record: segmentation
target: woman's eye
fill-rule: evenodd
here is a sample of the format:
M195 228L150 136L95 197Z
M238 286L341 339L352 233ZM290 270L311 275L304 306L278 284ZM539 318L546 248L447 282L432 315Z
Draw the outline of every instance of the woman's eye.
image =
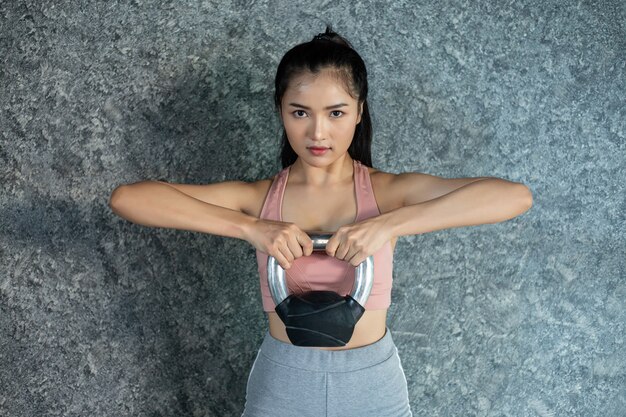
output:
M292 113L298 118L301 118L305 116L306 114L306 112L302 110L297 110ZM334 118L336 118L340 117L343 113L344 112L337 110L333 110L335 111L331 111L331 115L332 114Z

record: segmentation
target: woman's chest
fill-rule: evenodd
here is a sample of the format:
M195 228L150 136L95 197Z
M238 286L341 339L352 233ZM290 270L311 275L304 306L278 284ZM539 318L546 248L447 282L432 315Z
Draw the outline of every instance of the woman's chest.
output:
M364 209L358 205L359 200L353 182L339 187L320 189L314 189L301 187L290 184L285 189L281 200L274 203L278 205L279 215L279 220L295 224L301 229L308 232L334 232L344 225L354 223L358 213ZM378 211L383 214L393 210L401 206L401 200L393 191L391 184L393 174L376 171L370 175L373 194ZM260 186L259 193L261 197L255 206L256 217L260 217L262 207L272 182L268 180ZM393 238L391 242L392 251L395 247L397 238Z
M293 223L305 231L316 231L335 232L341 226L355 222L357 215L357 202L353 195L354 191L348 187L329 189L322 191L314 191L302 189L298 187L292 187L285 190L281 208L281 221Z

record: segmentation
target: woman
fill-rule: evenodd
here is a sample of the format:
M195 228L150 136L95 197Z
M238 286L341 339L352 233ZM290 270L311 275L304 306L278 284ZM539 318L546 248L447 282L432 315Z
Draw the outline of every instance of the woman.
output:
M390 330L386 326L386 314L390 303L393 253L398 236L424 233L447 228L500 222L520 215L532 206L532 196L526 185L490 177L448 179L420 173L391 174L372 168L370 148L372 132L367 102L368 85L365 63L348 42L327 27L326 32L289 50L280 62L275 79L275 103L284 127L282 149L282 170L272 178L251 183L234 181L205 185L170 184L162 181L147 181L119 187L112 194L110 204L115 213L133 222L145 225L197 231L246 240L256 248L263 307L268 315L269 327L248 378L244 416L411 416L406 380ZM273 256L286 271L290 291L296 293L312 290L331 290L343 295L351 291L355 267L371 255L374 261L374 283L363 314L355 326L353 335L345 346L331 347L297 346L291 343L284 324L278 316L268 287L266 266L268 257ZM310 234L316 231L331 233L324 253L314 252Z

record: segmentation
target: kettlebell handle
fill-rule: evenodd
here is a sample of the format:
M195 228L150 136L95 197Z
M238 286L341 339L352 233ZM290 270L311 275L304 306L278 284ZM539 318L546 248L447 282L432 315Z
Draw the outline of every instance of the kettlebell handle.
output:
M371 255L360 264L356 268L353 288L350 294L360 305L364 307L372 289L374 277L374 263L373 256ZM267 268L268 286L274 302L277 306L290 295L286 280L285 271L272 255L268 255ZM320 232L307 232L313 243L313 251L324 251L329 240L334 233Z
M307 232L307 233L313 242L313 251L320 251L325 250L327 244L333 234L331 233L317 233Z

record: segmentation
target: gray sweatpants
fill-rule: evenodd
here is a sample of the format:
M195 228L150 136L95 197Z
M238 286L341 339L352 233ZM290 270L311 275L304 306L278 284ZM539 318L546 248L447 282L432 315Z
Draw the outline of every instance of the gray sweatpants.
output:
M408 398L407 381L390 331L387 327L385 336L373 344L354 349L330 351L307 347L295 346L276 339L267 332L249 374L246 391L246 402L242 417L394 417L412 417Z

